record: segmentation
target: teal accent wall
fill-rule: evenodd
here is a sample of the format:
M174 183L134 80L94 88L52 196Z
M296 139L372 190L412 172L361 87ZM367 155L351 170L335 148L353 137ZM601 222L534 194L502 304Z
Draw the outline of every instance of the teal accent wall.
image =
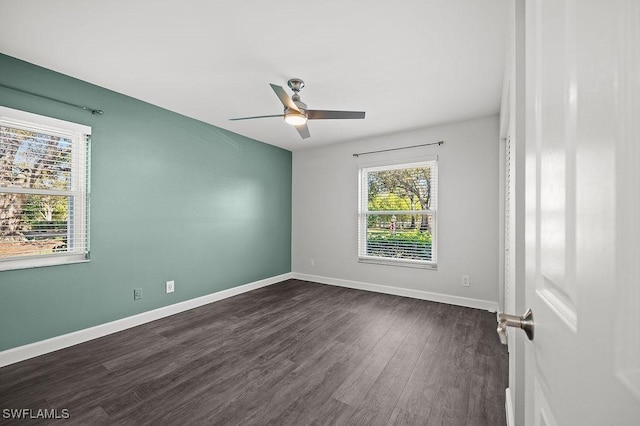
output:
M104 110L104 115L98 116L58 103L0 88L0 105L92 126L91 187L91 261L87 263L0 272L0 351L82 329L291 271L291 152L265 144L102 88L4 55L0 55L0 83L59 99ZM166 280L176 280L176 293L164 294ZM142 288L143 299L133 301L133 288Z

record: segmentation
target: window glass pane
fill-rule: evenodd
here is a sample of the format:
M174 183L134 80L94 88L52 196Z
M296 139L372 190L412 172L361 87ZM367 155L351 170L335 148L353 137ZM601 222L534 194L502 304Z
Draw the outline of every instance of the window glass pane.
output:
M366 255L389 258L429 261L432 261L432 237L433 215L407 215L371 214L366 216L367 223L366 242Z
M9 127L0 127L0 186L7 187L16 187L34 189L61 190L69 190L71 186L71 167L72 141L64 137Z
M368 196L368 209L377 211L402 210L429 210L432 206L432 172L429 166L391 170L371 171L367 172Z
M73 238L70 232L73 218L72 209L73 197L69 196L36 195L31 194L0 193L0 258L20 256L27 256L68 252Z
M0 106L0 271L88 261L89 220L88 215L89 139L91 128L84 125Z
M435 269L437 262L436 220L437 210L437 161L429 160L410 163L361 168L360 185L359 253L361 261L411 266L419 265Z

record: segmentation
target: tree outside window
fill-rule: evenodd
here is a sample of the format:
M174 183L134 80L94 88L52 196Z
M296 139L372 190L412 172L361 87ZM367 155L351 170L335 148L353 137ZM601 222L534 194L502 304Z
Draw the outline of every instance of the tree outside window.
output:
M8 117L4 114L11 114L34 119L39 123L48 118L3 107L0 112L5 113L0 117L0 269L13 269L17 267L42 266L27 262L22 264L13 262L17 259L31 259L39 257L70 255L86 255L88 250L87 237L87 158L88 136L74 129L56 128ZM56 123L88 129L88 127L50 119Z
M437 193L437 161L422 162L360 169L360 235L359 254L360 260L386 263L390 261L411 266L421 265L434 268L436 264L436 215Z

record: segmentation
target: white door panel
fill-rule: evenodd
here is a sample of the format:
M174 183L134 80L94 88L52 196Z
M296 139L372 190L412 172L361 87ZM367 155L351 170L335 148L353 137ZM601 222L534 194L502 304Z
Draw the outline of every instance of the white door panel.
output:
M640 425L640 185L640 0L527 0L526 9L526 289L526 305L534 309L535 339L525 344L525 418L528 425Z

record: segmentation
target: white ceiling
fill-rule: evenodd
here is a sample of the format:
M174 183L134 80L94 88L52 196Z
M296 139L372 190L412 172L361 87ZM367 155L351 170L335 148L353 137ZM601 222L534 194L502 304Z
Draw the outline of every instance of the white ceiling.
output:
M0 0L0 52L107 88L267 143L292 150L498 114L502 87L506 41L507 0L328 0L291 2L279 0L132 0L89 1L85 0ZM325 120L308 122L312 138L302 140L294 129L278 118L230 122L228 118L282 113L282 106L268 84L272 82L289 90L285 82L292 77L300 77L307 83L300 96L310 109L365 110L366 120Z

